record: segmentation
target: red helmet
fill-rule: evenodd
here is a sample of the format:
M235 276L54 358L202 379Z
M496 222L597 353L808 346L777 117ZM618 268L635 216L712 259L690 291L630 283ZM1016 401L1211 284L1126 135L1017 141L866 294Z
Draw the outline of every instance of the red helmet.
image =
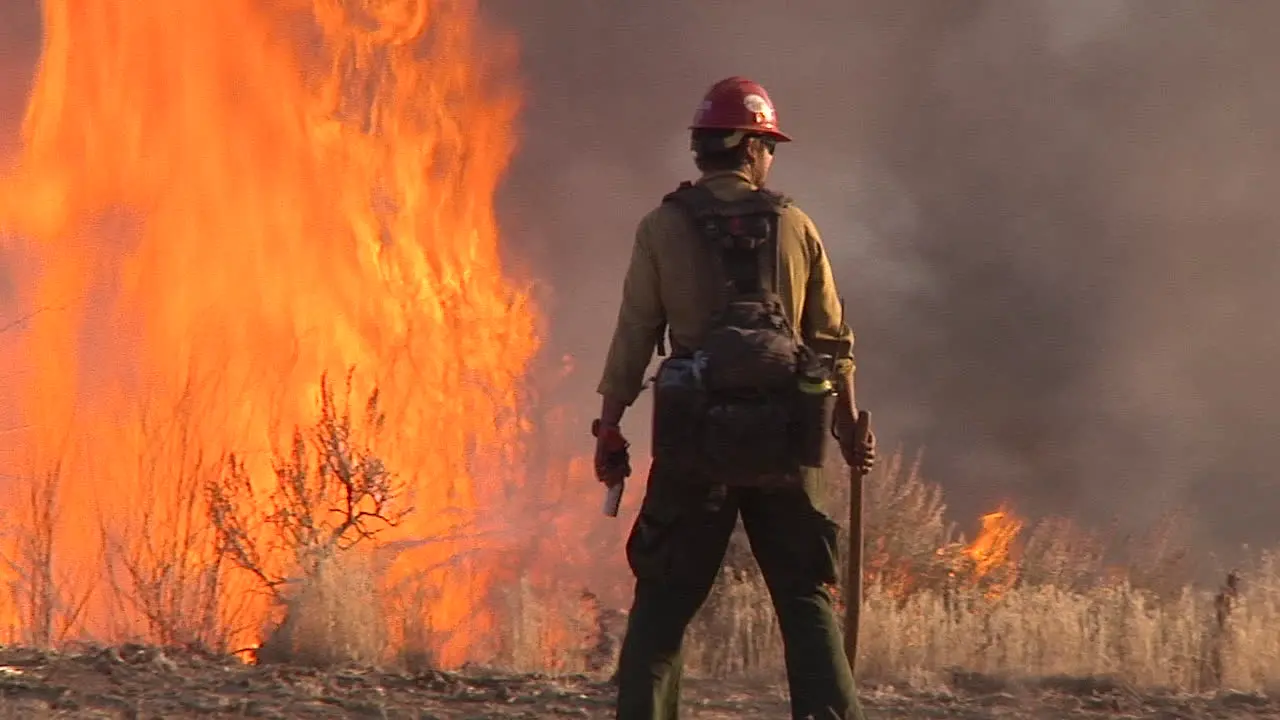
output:
M734 76L720 81L710 88L696 112L690 130L738 130L770 136L779 141L791 141L790 137L780 131L775 108L766 91L760 84L742 77Z

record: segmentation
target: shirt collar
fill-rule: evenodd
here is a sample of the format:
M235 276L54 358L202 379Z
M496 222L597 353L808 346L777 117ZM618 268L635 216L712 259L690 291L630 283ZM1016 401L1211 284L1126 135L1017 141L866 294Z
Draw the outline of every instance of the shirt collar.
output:
M735 189L740 188L754 190L758 189L746 172L738 170L730 171L716 171L703 174L696 184L709 186L713 189Z

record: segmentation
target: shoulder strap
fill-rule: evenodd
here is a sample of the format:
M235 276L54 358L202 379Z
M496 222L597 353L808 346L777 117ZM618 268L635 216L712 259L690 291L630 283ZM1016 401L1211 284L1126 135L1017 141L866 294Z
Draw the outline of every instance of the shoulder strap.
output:
M699 219L709 215L715 215L727 217L760 214L779 214L785 208L792 204L792 199L783 194L761 188L739 200L731 201L721 200L706 186L684 181L673 191L664 196L663 203L670 202L681 206L692 216Z
M735 201L722 200L704 186L685 182L663 199L683 208L703 236L716 245L721 255L723 266L733 294L740 295L757 294L766 290L776 293L776 277L778 254L777 236L780 212L791 203L787 196L761 189Z

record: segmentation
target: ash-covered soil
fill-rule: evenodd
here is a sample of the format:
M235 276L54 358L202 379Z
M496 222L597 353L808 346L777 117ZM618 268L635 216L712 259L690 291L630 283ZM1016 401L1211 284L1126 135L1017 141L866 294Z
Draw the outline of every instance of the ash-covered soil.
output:
M0 648L0 718L135 718L139 719L238 718L351 718L441 720L611 718L612 687L605 681L583 677L556 678L488 672L482 670L406 672L360 668L315 669L291 666L247 666L234 659L184 651L127 646L58 654L22 648ZM1280 718L1280 703L1264 696L1229 692L1200 696L1139 692L1110 681L1058 679L1016 684L980 676L956 674L951 689L927 692L880 688L863 693L869 716L878 719L967 719L1149 718L1162 720ZM686 687L684 717L705 720L787 719L785 689L764 684L689 680Z

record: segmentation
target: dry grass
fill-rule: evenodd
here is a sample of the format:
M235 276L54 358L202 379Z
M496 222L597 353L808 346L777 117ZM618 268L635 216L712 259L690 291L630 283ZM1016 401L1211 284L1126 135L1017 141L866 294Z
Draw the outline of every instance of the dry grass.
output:
M272 630L256 653L259 662L284 662L321 667L344 663L373 664L381 661L386 650L385 620L376 601L379 590L376 575L365 557L353 555L321 559L280 599L284 606L283 619Z
M1263 555L1224 614L1216 600L1219 588L1196 588L1192 583L1190 557L1176 535L1177 518L1169 518L1144 537L1115 537L1085 530L1062 518L1049 518L1023 531L1014 555L982 577L975 577L975 561L962 551L970 545L950 524L940 488L921 477L918 465L897 454L866 482L867 580L859 672L865 681L936 683L956 669L1003 675L1107 675L1139 686L1194 691L1220 687L1264 691L1280 681L1280 562ZM507 589L497 659L504 666L555 673L611 670L623 621L579 587L521 584ZM685 659L690 674L717 677L781 677L782 643L764 585L740 528L711 596L689 630ZM846 517L847 484L829 481L823 499L824 509L838 519ZM320 615L329 619L339 609L322 605ZM354 596L370 598L372 589Z
M1063 519L1049 518L1026 531L1007 564L985 578L976 578L958 550L968 546L948 523L940 489L920 477L919 468L897 455L867 481L867 587L860 639L859 675L866 681L936 683L957 669L1010 676L1110 676L1138 686L1194 691L1223 687L1244 690L1266 690L1280 686L1280 561L1266 554L1248 571L1237 594L1193 585L1191 555L1178 539L1178 517L1168 517L1145 536L1112 538L1101 532L1088 532ZM777 677L782 673L781 640L755 563L740 549L730 555L712 597L690 629L689 670L702 675L723 676L745 673ZM842 520L848 494L833 486L826 499L827 511Z
M859 675L865 680L931 684L944 679L954 669L1014 676L1112 676L1138 686L1194 691L1223 687L1245 690L1275 689L1280 678L1280 572L1269 558L1239 596L1230 618L1220 630L1216 620L1215 593L1186 588L1174 598L1163 598L1124 582L1080 592L1044 585L1022 585L993 600L976 590L920 591L904 600L879 585L868 588L861 635ZM745 579L721 578L718 598L705 608L691 635L690 671L717 677L745 672L773 677L781 674L781 644L762 585L749 577Z
M1024 528L1014 546L980 558L950 522L941 489L921 476L918 464L898 452L866 481L866 592L859 671L864 680L934 683L956 669L1006 675L1108 675L1138 685L1194 690L1222 687L1266 691L1280 682L1280 560L1265 554L1241 574L1240 588L1227 593L1194 584L1195 562L1173 516L1137 538L1081 528L1066 518L1048 518ZM143 522L133 544L108 547L120 568L163 566L157 558L186 555L212 545L221 566L205 573L181 566L182 573L118 574L127 583L109 589L144 609L154 641L213 645L228 629L213 626L211 603L229 567L253 576L280 608L260 658L323 664L352 661L431 664L434 631L427 620L434 596L428 577L418 596L404 596L390 613L373 552L378 532L406 517L398 480L364 445L357 429L380 427L376 403L369 403L363 425L325 386L321 421L277 460L275 478L250 479L240 464L200 464L179 475L172 511L153 520L190 529L173 547L151 547ZM625 618L582 585L552 576L524 577L488 601L497 615L484 631L485 650L498 666L555 673L611 671ZM740 529L710 598L689 629L685 660L691 675L781 678L782 643L763 583ZM0 558L12 579L7 594L21 624L10 635L33 644L56 644L73 626L83 598L65 594L49 563L57 551L47 530L56 511L56 473L24 500L29 533ZM831 472L822 497L822 508L842 523L847 515L848 485ZM630 585L624 562L612 549L600 562L609 583ZM286 566L264 562L284 550ZM206 512L204 525L192 518Z

